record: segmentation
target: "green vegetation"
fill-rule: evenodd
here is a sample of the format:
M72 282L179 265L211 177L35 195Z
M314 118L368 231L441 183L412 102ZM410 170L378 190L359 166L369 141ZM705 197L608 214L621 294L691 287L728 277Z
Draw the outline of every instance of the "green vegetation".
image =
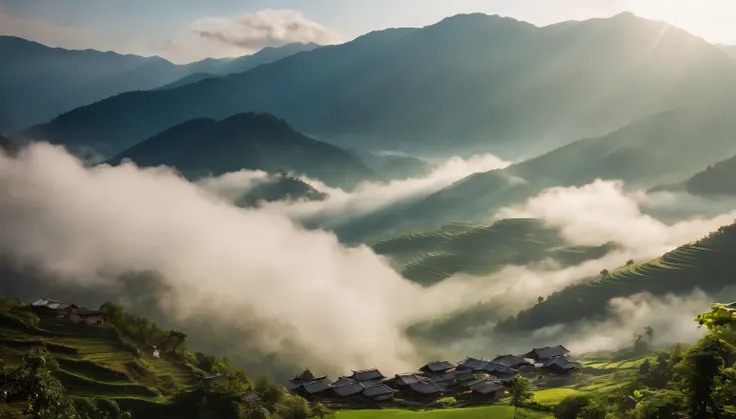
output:
M563 266L575 265L588 260L600 258L613 249L614 245L610 243L599 246L567 246L561 238L557 230L545 227L541 221L533 219L505 219L490 225L479 225L450 224L440 230L409 234L377 242L372 246L376 253L388 256L401 265L401 272L404 277L423 285L430 285L441 281L455 274L462 273L477 275L489 274L509 265L524 265L545 260L552 260Z
M736 261L733 257L733 250L736 246L736 223L722 228L699 240L684 245L660 257L650 261L621 267L610 272L606 275L569 287L554 293L541 303L521 312L516 316L499 323L496 330L511 333L523 332L559 323L570 323L578 320L583 313L590 319L604 315L609 300L616 297L628 296L643 292L659 295L671 293L682 294L693 291L696 286L706 292L717 292L728 286L733 285L733 272L736 272Z
M108 303L101 308L107 320L107 327L93 327L77 325L5 299L0 301L0 356L3 362L3 381L10 395L0 406L10 417L54 419L62 417L53 412L36 415L45 405L74 406L68 418L115 419L129 410L135 418L262 418L264 407L276 418L305 418L330 416L323 407L287 393L283 387L264 379L254 385L245 372L232 366L229 360L186 351L186 334L174 331L166 331L144 318L131 315L118 306ZM258 396L258 400L244 402L243 395L252 389ZM153 356L154 346L160 353L159 357ZM42 387L46 393L34 391Z
M447 409L428 411L417 411L393 409L371 410L355 410L341 411L337 413L337 419L411 419L418 418L445 419L484 419L488 418L501 419L509 418L510 419L514 417L514 407L506 405L495 405L482 407L453 409ZM544 412L529 410L524 411L524 418L530 419L545 418L550 416L548 412Z

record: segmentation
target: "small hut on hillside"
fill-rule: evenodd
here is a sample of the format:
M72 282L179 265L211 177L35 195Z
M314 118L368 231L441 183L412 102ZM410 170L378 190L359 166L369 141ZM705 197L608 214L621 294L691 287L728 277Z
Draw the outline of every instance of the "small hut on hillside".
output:
M425 401L437 399L443 396L448 391L446 387L429 379L426 379L421 382L410 384L408 389L401 392L406 398Z
M358 370L353 370L353 374L347 377L348 378L359 382L376 381L380 381L386 378L376 367L372 369Z
M560 357L561 358L556 358L548 359L541 367L542 370L556 375L568 375L572 373L576 369L580 368L580 364L576 362L569 361L568 359Z
M397 391L394 389L384 384L379 384L379 385L368 387L363 390L363 396L373 402L377 402L391 400Z
M98 327L104 326L105 322L103 313L97 311L89 310L84 308L72 309L69 315L70 320L75 323Z
M486 400L499 400L504 396L505 392L505 387L502 385L496 382L488 380L484 380L468 385L473 394L474 398L479 399Z
M45 298L41 298L31 304L31 307L39 312L51 317L55 317L59 319L69 318L70 313L80 307L75 304L62 302Z
M416 384L427 378L420 376L416 374L410 373L412 374L396 374L393 381L395 386L400 389L409 387L412 384Z
M309 400L313 400L328 397L333 389L332 385L328 381L325 377L321 377L310 381L290 381L285 387L291 392Z
M444 374L455 370L456 366L446 361L434 361L422 366L419 370L425 374L429 375L438 374Z
M524 368L533 367L533 364L523 357L508 354L506 355L501 355L497 357L490 362L503 365L515 369L520 369Z
M554 358L565 357L571 352L562 345L557 345L559 346L551 347L535 348L531 351L521 356L525 358L533 359L537 362L541 362L543 363L550 359Z

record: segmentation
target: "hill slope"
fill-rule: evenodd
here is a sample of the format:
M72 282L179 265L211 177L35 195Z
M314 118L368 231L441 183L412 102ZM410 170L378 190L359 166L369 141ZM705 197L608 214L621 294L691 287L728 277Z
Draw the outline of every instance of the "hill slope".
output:
M551 295L543 302L498 325L497 330L510 333L527 333L532 330L560 323L572 323L582 318L593 319L605 316L608 301L613 298L633 295L642 292L648 292L658 296L669 293L678 294L686 294L698 288L706 292L719 292L725 288L734 285L733 279L736 272L736 262L732 256L736 247L736 223L722 228L705 238L682 246L656 259L643 263L631 265L614 270L608 275L566 288Z
M573 139L609 132L635 119L683 104L727 97L736 89L736 60L699 38L662 23L645 20L627 13L607 19L595 19L540 28L511 19L478 14L456 16L421 29L395 29L371 33L342 45L318 48L243 73L163 91L127 93L68 113L24 133L29 137L46 138L61 144L90 144L104 138L114 150L121 150L172 125L197 117L222 118L243 111L269 112L289 120L299 130L347 147L440 153L491 150L509 159L527 154L541 147L548 149Z
M129 159L141 166L155 166L164 165L175 167L188 177L193 178L209 175L217 175L242 169L261 170L273 173L279 170L287 170L319 179L334 185L350 185L374 175L358 158L339 148L307 137L291 128L286 122L267 114L244 113L219 121L204 118L192 120L173 127L127 150L110 160L109 164L118 164L124 159Z
M8 132L46 121L64 112L128 91L152 89L175 81L192 73L205 72L221 75L248 70L262 64L280 59L298 52L315 48L315 44L292 44L277 48L270 48L255 54L231 60L207 60L187 65L177 65L159 57L145 57L90 50L70 50L50 47L20 38L9 36L0 36L0 54L3 58L3 63L0 67L0 91L4 93L0 99L0 132Z
M694 195L707 196L732 196L736 195L736 185L733 181L736 176L736 156L730 158L708 166L705 170L701 171L684 181L676 184L656 187L652 190L657 191L665 190L668 191L684 191Z
M736 121L720 108L704 104L685 107L644 118L602 137L583 139L501 170L473 174L415 204L401 208L394 208L369 216L338 231L347 241L362 241L368 238L400 234L411 230L435 228L445 223L460 220L466 221L481 220L501 207L520 202L551 186L580 186L598 179L621 179L631 187L644 188L678 181L695 173L723 156L736 154L736 141L732 141L736 128Z
M442 230L408 234L375 243L372 247L377 254L388 256L401 265L401 273L406 278L423 285L430 285L441 281L455 274L462 273L476 276L489 274L509 265L521 266L545 260L552 260L563 266L579 264L587 260L600 258L613 248L612 244L597 246L567 246L561 238L556 230L544 227L540 221L532 219L505 219L488 226L477 226L457 223L445 226Z

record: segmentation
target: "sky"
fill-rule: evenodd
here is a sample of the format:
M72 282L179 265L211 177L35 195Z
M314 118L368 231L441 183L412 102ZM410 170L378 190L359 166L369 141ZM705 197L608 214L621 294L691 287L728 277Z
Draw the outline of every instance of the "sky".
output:
M407 0L0 0L0 34L18 36L48 45L76 49L88 48L146 55L158 55L177 63L186 63L210 57L238 56L252 53L265 46L275 46L290 42L343 43L368 32L393 27L421 27L459 13L478 12L508 16L541 26L562 21L612 16L623 11L631 11L642 17L666 21L714 43L736 44L736 0Z

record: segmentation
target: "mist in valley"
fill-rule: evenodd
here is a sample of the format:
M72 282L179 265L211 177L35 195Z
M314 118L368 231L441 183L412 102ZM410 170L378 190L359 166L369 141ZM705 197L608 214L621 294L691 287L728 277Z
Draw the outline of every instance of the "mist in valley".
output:
M38 142L22 150L17 157L0 156L0 252L7 257L15 270L29 275L12 277L14 281L28 281L28 287L4 284L1 289L27 293L23 297L67 298L98 296L88 304L100 304L107 299L142 309L164 324L199 331L190 341L193 348L215 348L241 362L259 364L252 351L297 368L305 366L333 373L377 366L386 372L411 371L431 357L454 361L468 355L481 356L520 351L530 346L564 343L578 351L617 349L646 322L656 325L658 342L678 341L698 334L686 320L716 296L664 297L641 296L610 300L610 320L583 322L539 330L527 337L495 338L493 324L537 303L537 298L596 276L601 269L622 266L628 259L645 260L733 222L734 212L666 224L642 212L642 195L626 193L620 181L598 181L580 188L554 188L498 212L497 217L535 217L558 229L570 244L598 244L613 239L619 247L604 257L563 268L550 261L528 266L508 266L487 277L458 274L431 287L422 287L401 277L386 259L365 246L344 247L332 233L302 227L304 220L317 216L327 225L434 192L473 172L504 167L507 163L488 155L469 160L453 159L426 177L362 185L352 191L328 189L314 181L311 185L330 194L325 201L264 204L256 208L238 208L232 203L240 194L270 178L263 172L238 172L190 183L167 167L142 169L132 165L86 167L62 148ZM442 340L405 332L413 326L440 321L477 304L494 307L484 323L463 329L457 338ZM662 328L653 318L679 304L682 320Z

